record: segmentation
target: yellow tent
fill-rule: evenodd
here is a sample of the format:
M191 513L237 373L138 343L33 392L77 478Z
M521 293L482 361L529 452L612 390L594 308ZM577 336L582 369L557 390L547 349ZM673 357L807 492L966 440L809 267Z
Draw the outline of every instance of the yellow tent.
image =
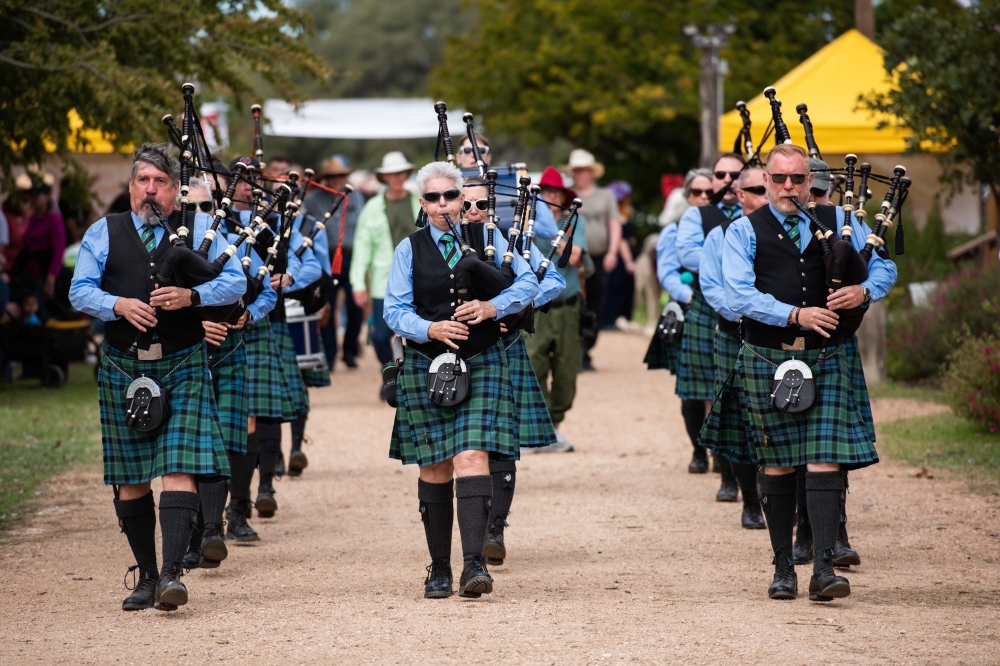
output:
M85 129L83 121L74 108L67 113L71 133L67 140L67 146L71 151L81 153L89 153L110 154L115 152L111 143L101 131L90 129ZM56 146L50 142L46 142L46 151L55 152ZM122 147L121 152L130 152L134 149L130 146Z
M879 121L892 119L857 107L859 95L886 91L893 85L884 70L882 50L873 42L856 30L851 29L804 61L774 84L792 140L799 145L805 146L804 133L795 109L798 104L805 103L814 128L817 144L823 154L894 154L903 152L908 132L891 127L876 129ZM753 140L756 150L771 116L769 101L761 94L746 104L751 115ZM721 118L720 149L724 152L731 151L742 124L738 111L732 110ZM761 151L763 156L774 144L772 136Z

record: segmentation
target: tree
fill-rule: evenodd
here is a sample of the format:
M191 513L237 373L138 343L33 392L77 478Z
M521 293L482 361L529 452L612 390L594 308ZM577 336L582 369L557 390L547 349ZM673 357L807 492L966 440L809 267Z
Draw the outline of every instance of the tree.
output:
M159 119L167 111L179 112L181 81L192 79L204 86L239 96L251 92L251 76L259 73L285 98L298 99L302 91L289 77L293 70L326 77L328 69L310 53L300 40L307 34L305 14L277 0L175 0L166 3L147 0L0 0L0 121L0 168L9 179L12 165L39 163L46 154L46 143L65 155L71 134L67 114L75 109L86 127L102 131L118 147L166 135Z
M939 150L937 157L943 168L941 179L954 193L963 183L988 185L996 199L1000 201L1000 90L993 83L1000 75L1000 1L984 0L964 11L951 12L945 17L939 9L918 7L897 20L884 32L885 68L898 84L888 92L862 98L863 107L895 116L894 125L913 133L907 140L908 151Z

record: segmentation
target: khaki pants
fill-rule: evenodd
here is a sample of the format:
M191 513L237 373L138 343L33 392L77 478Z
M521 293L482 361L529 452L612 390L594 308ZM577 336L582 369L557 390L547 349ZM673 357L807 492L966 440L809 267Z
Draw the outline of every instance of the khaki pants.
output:
M576 391L576 379L581 366L582 354L582 341L579 334L580 320L580 303L550 309L548 313L535 312L535 333L525 338L530 360L544 396L554 425L558 426L572 406Z

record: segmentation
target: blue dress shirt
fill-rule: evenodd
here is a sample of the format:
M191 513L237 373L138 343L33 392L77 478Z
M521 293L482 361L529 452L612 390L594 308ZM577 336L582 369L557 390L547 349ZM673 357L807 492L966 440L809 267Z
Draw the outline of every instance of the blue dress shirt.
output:
M680 303L688 303L693 295L693 289L681 281L681 265L676 250L676 241L678 230L678 224L669 224L661 231L656 248L657 261L656 266L658 279L661 285L670 295L671 299Z
M701 250L705 239L701 214L697 207L692 206L687 209L678 223L678 230L676 243L678 256L682 267L690 271L698 271L701 260ZM721 211L725 206L720 202L717 206ZM739 204L735 204L741 213L742 209Z
M723 252L725 235L721 226L710 231L704 242L699 273L699 280L703 296L711 308L731 322L738 322L740 318L739 314L729 309L726 299L723 271Z
M383 313L386 324L397 334L417 343L423 343L429 340L427 333L432 322L417 316L413 293L413 257L410 239L406 238L395 249L387 285ZM539 284L527 262L516 253L512 265L515 275L514 283L490 301L498 311L495 320L521 310L529 304L539 291ZM432 238L443 255L443 249L439 241L445 232L429 224ZM499 268L503 261L502 252L497 252L493 259ZM484 225L483 232L485 241L487 232Z
M320 277L322 270L320 263L313 252L307 250L301 258L297 257L293 250L301 246L304 240L303 236L299 233L294 223L289 241L289 250L287 254L287 266L286 271L293 280L292 290L305 287L313 283ZM250 210L245 210L239 211L242 224L247 225L250 219Z
M756 252L756 236L748 218L743 217L731 224L725 236L725 244L723 252L724 282L728 307L740 314L771 326L786 326L788 317L794 306L777 301L773 296L758 291L755 287L756 280L753 265ZM897 276L896 265L874 253L868 264L869 277L861 284L869 289L873 301L883 298L894 284ZM852 243L860 252L870 231L866 225L852 218ZM802 252L813 239L807 218L801 211L798 215ZM781 223L786 217L769 204L771 211Z
M277 293L270 285L270 279L264 278L262 290L254 302L247 306L248 318L248 323L255 323L267 316L274 308L277 302ZM255 279L258 271L263 262L257 252L253 250L252 246L244 244L238 250L237 257L241 258L245 256L250 256L250 279ZM227 232L226 237L229 243L235 243L239 236L236 232Z
M539 290L533 301L534 307L540 307L556 299L566 287L566 281L555 266L558 261L554 258L547 269L542 279L539 283ZM530 243L531 252L530 261L530 269L536 272L545 257L534 243Z
M325 231L317 233L313 240L312 251L320 265L323 272L332 277L332 270L331 257L328 236ZM295 218L294 225L296 230L300 232L304 221L304 214L301 214ZM293 245L293 249L301 246L297 246ZM304 256L309 253L308 251L302 255Z
M119 298L102 290L101 284L109 250L109 237L106 217L93 224L86 232L82 241L69 293L70 301L77 310L110 322L119 318L112 309ZM238 259L234 257L228 261L220 275L211 281L193 288L200 294L202 306L228 305L237 302L245 292L246 284L244 273ZM211 216L199 212L195 214L190 234L195 248L199 246L213 220ZM208 260L213 261L224 251L225 245L218 235L213 241L208 253ZM153 228L157 246L164 239L165 229L158 225ZM131 215L137 234L141 235L144 224L133 211Z

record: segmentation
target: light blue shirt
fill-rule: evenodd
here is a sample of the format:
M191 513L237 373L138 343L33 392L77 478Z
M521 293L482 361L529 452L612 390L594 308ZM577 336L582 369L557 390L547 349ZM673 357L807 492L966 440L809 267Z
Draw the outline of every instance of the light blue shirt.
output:
M100 288L109 252L109 236L106 217L95 222L87 231L82 241L69 293L70 301L77 310L109 322L120 318L112 310L119 297L106 292ZM246 280L238 258L232 257L226 264L221 274L211 281L193 288L200 294L202 306L228 305L237 302L245 292ZM213 220L211 216L199 212L195 214L190 234L195 248L199 246ZM217 235L210 247L207 258L212 262L226 249L223 240ZM153 229L157 245L163 240L166 231L158 224ZM131 216L137 234L141 234L144 224L133 211Z
M676 245L678 257L683 268L695 272L699 270L701 259L701 251L705 238L704 234L702 217L698 207L691 206L685 211L678 223L678 229ZM717 207L724 211L725 205L720 202ZM734 204L741 215L742 207L738 204Z
M566 281L555 266L557 259L552 259L542 279L539 283L539 290L533 301L534 307L540 307L556 299L566 287ZM531 251L530 260L530 269L536 272L545 257L534 243L529 243Z
M676 252L676 241L678 230L678 224L669 224L661 231L656 248L657 262L656 266L658 279L661 285L670 295L671 299L680 303L688 303L693 295L693 288L681 281L681 265Z
M417 316L413 292L413 257L410 239L406 238L395 249L387 285L384 303L383 316L387 325L400 336L417 343L423 343L429 340L427 333L432 322ZM500 294L489 301L497 310L496 320L521 310L529 304L539 291L539 284L530 267L521 256L515 254L512 265L515 275L515 282ZM444 232L429 224L430 235L443 255L443 248L439 242ZM494 258L497 267L501 266L503 259L501 252L497 252ZM487 232L484 224L483 231L485 241Z
M304 253L301 259L296 256L293 250L301 246L304 240L303 236L299 233L294 223L289 241L289 250L287 254L287 265L286 272L293 280L293 284L287 290L291 291L308 286L320 278L322 270L319 261L311 250ZM239 211L242 224L247 225L250 220L250 210L245 210Z
M743 217L731 224L726 234L723 253L724 281L727 304L733 311L768 325L777 326L786 326L788 317L794 305L779 302L771 295L762 293L755 288L756 277L753 268L756 251L756 236L748 217ZM868 265L869 277L861 284L869 289L873 301L883 298L896 281L897 271L894 263L873 253ZM852 243L860 252L870 231L867 225L859 223L856 218L852 218ZM802 252L813 239L807 218L801 211L798 215ZM786 217L769 204L772 213L783 224Z
M270 285L270 280L266 277L263 281L263 288L253 303L246 305L250 323L255 323L267 316L275 307L277 300L277 293ZM255 279L259 268L263 263L256 251L251 246L244 244L238 249L237 257L250 256L249 279ZM231 243L235 243L240 234L226 232L226 238Z
M332 270L331 257L328 236L324 230L315 235L311 249L323 272L332 277ZM294 226L296 230L300 232L304 221L304 214L301 214L295 218ZM293 248L301 247L301 244L297 246L293 245ZM303 258L310 252L303 253ZM315 226L316 220L312 220ZM305 237L303 234L303 241Z
M738 322L741 315L729 309L726 298L723 271L723 251L725 239L724 229L720 226L711 230L705 239L702 251L702 256L699 271L699 278L702 294L710 307L726 319L732 322Z

